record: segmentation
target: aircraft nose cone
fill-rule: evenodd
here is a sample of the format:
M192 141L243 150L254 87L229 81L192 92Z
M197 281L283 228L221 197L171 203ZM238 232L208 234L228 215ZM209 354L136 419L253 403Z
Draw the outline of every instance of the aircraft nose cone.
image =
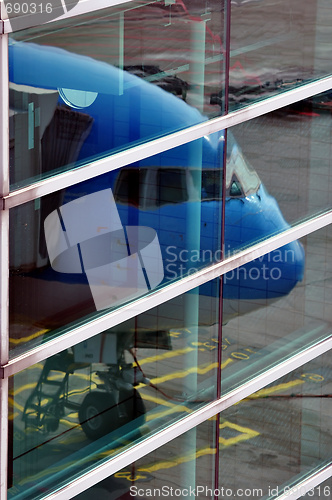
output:
M228 273L224 277L224 297L227 298L245 300L276 299L286 295L303 279L305 262L304 249L300 242L295 241L280 248L270 252Z
M297 283L303 280L305 263L305 256L303 247L301 243L297 241L295 241L264 256L263 263L266 262L269 266L269 277L267 289L267 297L270 298L276 297L287 294L295 287Z

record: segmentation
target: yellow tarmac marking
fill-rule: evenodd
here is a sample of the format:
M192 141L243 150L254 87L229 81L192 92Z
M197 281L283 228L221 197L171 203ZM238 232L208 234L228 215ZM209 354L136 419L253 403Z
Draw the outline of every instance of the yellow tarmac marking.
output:
M188 333L192 333L190 329L186 328L184 328L179 331L175 330L170 330L169 334L170 336L175 338L180 337L183 333L184 332Z
M170 409L153 415L147 416L147 422L158 417L163 417L171 414L175 412L185 412L189 413L193 410L188 408L184 405L175 403L145 394L142 394L143 399L162 405L170 407ZM218 363L216 362L204 367L193 367L188 370L170 373L162 377L158 377L150 381L155 384L160 384L166 381L178 378L184 378L192 373L204 374L213 369L218 367ZM28 389L34 389L37 385L32 383L30 384L26 384L14 391L15 396ZM87 392L88 388L81 391L75 390L68 393L68 397ZM234 360L230 359L221 364L220 369L224 368ZM51 380L56 380L62 377L60 374L48 378ZM89 376L82 374L75 374L82 378L86 378L90 380ZM146 384L139 384L137 389L146 387ZM48 403L49 400L45 400L41 402L41 406ZM22 413L24 409L22 406L16 405ZM96 382L92 381L95 385L97 383L98 377L95 375ZM185 351L192 350L194 350L188 347ZM151 360L152 358L146 358L146 360ZM183 352L184 350L178 350Z
M166 406L170 408L170 410L165 410L160 413L153 413L153 415L147 415L146 421L151 420L156 418L157 416L161 416L169 414L175 411L178 412L185 412L189 413L193 411L191 410L184 405L181 405L179 401L179 403L166 400L145 394L141 394L142 398L146 401L148 401L156 403L156 404Z
M166 375L162 377L158 377L150 381L154 384L160 384L167 381L171 380L184 378L190 374L195 373L203 375L215 368L218 368L218 362L214 362L204 367L203 366L199 367L193 367L187 370L180 371L171 373ZM233 360L229 359L220 365L220 369L222 369L229 364L233 362ZM138 388L146 386L144 384L139 384Z
M26 370L30 370L38 368L41 370L43 369L44 365L41 363L37 363L33 365L26 368Z
M31 336L23 337L22 337L18 339L12 338L8 339L11 344L16 344L16 345L27 342L36 338L50 331L49 329L44 329L29 335Z
M216 448L206 447L195 452L184 455L171 460L161 461L148 466L138 467L137 472L150 473L165 469L169 469L177 466L197 459L203 456L216 454ZM220 425L220 428L224 428L228 427L241 433L240 435L228 439L220 438L220 442L225 446L231 446L241 441L256 437L259 433L249 428L245 427L226 421ZM45 476L53 474L64 469L62 465L42 471L31 478L31 476L23 480L20 484L23 485L27 482L36 481ZM106 450L95 455L94 454L93 461L95 462L99 459L116 455L119 451L123 451L123 447L120 446L114 450ZM132 472L121 471L114 475L115 477L124 478L130 481L139 479L136 473L134 480L131 473ZM92 457L88 456L79 461L82 466L87 462L91 461ZM68 468L72 465L77 465L78 462L72 461L67 464L66 468ZM73 442L81 441L77 435ZM69 440L64 440L59 443L69 443ZM122 444L125 446L129 444L127 441ZM144 480L145 476L138 476Z
M163 461L152 465L147 467L142 467L138 468L139 471L146 472L155 472L161 469L168 469L176 466L196 459L202 456L208 455L212 455L216 454L216 448L207 447L190 454L179 457L171 461Z
M21 393L25 391L26 390L30 389L34 389L36 387L36 383L31 383L23 385L14 391L14 395L16 396Z
M180 402L174 402L146 394L144 392L140 394L144 400L156 403L157 404L166 406L170 408L170 410L164 410L159 413L155 413L152 415L146 417L146 421L152 420L158 417L163 417L171 414L175 412L184 412L191 413L194 409L190 409L184 405L181 405ZM223 369L229 364L233 362L233 360L229 359L222 363L220 368Z
M63 418L62 419L61 417L60 422L63 424L71 428L72 428L74 424L75 428L77 426L77 422L75 422L69 421Z
M9 397L8 400L9 405L13 405L12 406L13 409L14 407L18 409L22 412L23 412L24 408L23 406L18 403L11 397Z
M25 390L32 389L36 388L37 383L35 382L33 383L25 384L15 390L13 393L16 396L21 393L25 391ZM47 380L58 380L64 378L60 375L55 375L47 378L49 379ZM81 389L81 390L76 389L67 394L81 393L85 391L85 389ZM91 380L92 384L96 385L99 383L99 379L97 375L96 374L95 379L96 380L93 379ZM90 381L90 376L89 379Z
M146 420L146 422L153 421L157 419L158 418L162 418L166 416L171 415L174 413L179 412L183 412L190 413L194 410L190 410L186 407L182 405L178 405L180 406L174 406L174 407L167 410L162 411L158 413L154 413L151 415L147 415Z
M245 427L227 421L219 425L220 429L226 428L230 428L239 432L240 434L234 437L226 439L222 437L219 437L219 443L226 447L234 445L242 441L250 439L255 437L259 435L260 433L252 429Z
M143 472L150 473L163 469L169 469L177 466L183 463L186 463L197 459L202 456L217 454L215 448L207 447L192 453L178 457L172 460L158 462L158 463L148 466L138 467L134 477L130 471L122 471L115 474L114 476L118 478L123 478L132 481L140 479L146 479L146 477L138 474ZM227 421L220 425L220 428L224 428L228 427L237 431L241 434L230 439L219 438L219 442L225 447L231 446L236 444L239 442L253 438L259 435L260 433L252 429L245 427Z
M279 384L275 386L263 389L254 393L243 400L242 401L253 399L262 398L269 395L277 392L286 390L290 388L298 385L302 385L306 381L298 379L296 379L293 381ZM241 403L241 401L238 403L237 404Z
M131 472L127 471L121 471L114 474L114 477L127 479L129 481L133 481L139 479L144 479L147 477L142 475L137 475L137 471L139 473L141 472L150 473L165 469L169 469L177 466L181 464L189 462L197 459L202 456L211 455L216 455L216 449L214 448L208 447L189 454L179 457L173 460L166 461L162 461L158 463L148 466L138 467L134 477L133 477Z
M191 347L187 347L187 348L180 349L173 351L168 351L165 353L158 355L145 358L141 360L139 360L139 364L141 365L149 363L153 363L153 362L171 358L175 357L194 351L195 349Z

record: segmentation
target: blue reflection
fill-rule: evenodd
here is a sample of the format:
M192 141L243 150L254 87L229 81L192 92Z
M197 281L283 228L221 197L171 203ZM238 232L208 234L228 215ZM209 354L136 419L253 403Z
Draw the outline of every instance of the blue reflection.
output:
M72 168L120 149L203 122L207 119L197 110L161 88L105 63L54 48L25 43L14 43L9 46L12 112L19 114L19 106L31 98L36 128L43 128L39 144L34 133L35 149L42 148L42 176L50 175L66 167ZM70 219L65 214L75 201L96 200L89 208L101 213L105 210L104 196L106 191L112 190L118 215L117 226L120 244L125 241L122 228L142 227L153 229L157 235L162 257L164 277L160 287L216 262L221 259L222 167L224 152L224 132L221 131L74 186L41 200L41 218L43 224L54 213L59 235L63 236L63 249L68 245ZM70 457L72 467L66 459L47 471L55 481L62 480L64 473L79 473L94 460L96 452L109 454L126 439L132 441L141 438L139 426L145 419L145 409L136 385L148 382L131 366L127 366L126 354L137 340L129 331L127 346L122 332L116 337L124 342L118 346L118 358L99 361L108 364L108 371L95 372L99 379L96 390L88 392L82 404L70 407L78 411L78 419L86 436L98 440ZM256 173L247 162L232 135L228 131L227 150L225 216L225 256L229 256L239 249L289 228L274 198L269 195ZM247 305L240 312L249 311L288 294L302 278L304 267L304 252L299 242L293 242L227 274L224 278L224 322L239 313L239 303ZM26 295L19 310L41 326L51 329L76 320L87 314L87 297L81 292L75 296L75 284L84 284L84 290L89 290L88 276L84 271L84 251L92 261L105 263L104 247L93 256L89 249L91 239L87 237L73 261L78 268L68 273L59 265L60 273L48 266L16 273L56 283L51 292L52 301L39 290L32 304L38 303L39 310L28 309ZM45 362L41 377L26 402L24 410L25 425L56 433L66 402L66 382L79 363L66 352L50 358ZM36 400L43 400L43 383L47 382L52 369L64 374L56 396L36 417ZM49 475L44 481L31 480L11 494L20 498L35 494L36 489L49 487ZM199 288L200 298L218 299L219 287L216 279ZM166 320L169 329L173 319L171 309L168 318L158 318L156 338L163 330L162 320ZM82 210L74 225L85 228L89 214ZM22 279L19 283L22 288L30 286ZM123 301L134 298L136 294L122 297ZM167 334L164 349L171 338ZM60 238L54 244L58 251ZM167 414L164 425L170 422ZM62 254L56 251L55 258Z
M57 102L55 106L49 101L44 108L53 106L42 142L45 154L42 163L42 175L55 172L65 166L79 165L92 159L100 158L127 146L167 134L206 121L206 117L182 100L157 86L129 73L103 62L55 48L28 43L13 42L9 47L10 77L14 91L34 95L43 88L44 97L56 90ZM142 226L153 228L158 235L164 267L163 286L169 282L186 276L220 259L222 161L224 145L224 132L220 131L192 142L135 163L118 171L111 172L69 188L58 198L58 208L90 194L111 188L123 227ZM290 228L281 213L276 200L269 195L256 173L248 164L232 135L228 131L225 214L225 256L229 256L239 249ZM238 300L248 301L248 310L262 304L259 300L273 300L288 294L302 278L304 267L304 252L299 242L293 242L225 275L224 280L225 320L238 313ZM77 275L52 272L49 268L45 273L45 277L66 283L78 280ZM200 295L217 296L216 285L208 283L200 288ZM59 132L53 122L56 112L61 115L57 123L64 122L63 129Z

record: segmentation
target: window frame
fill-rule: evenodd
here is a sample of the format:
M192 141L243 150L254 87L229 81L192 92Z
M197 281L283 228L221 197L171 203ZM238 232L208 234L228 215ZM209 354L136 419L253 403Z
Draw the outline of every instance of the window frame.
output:
M0 273L2 277L0 287L0 321L1 329L0 352L1 375L0 390L0 462L7 465L0 468L0 497L7 499L8 400L8 377L73 345L96 335L105 330L171 299L286 244L327 226L332 223L332 210L299 223L283 233L251 246L233 256L155 292L72 330L24 354L9 360L9 325L8 310L9 288L9 209L72 185L149 157L167 150L187 143L211 133L224 130L328 90L332 89L332 75L279 94L222 116L166 136L128 149L71 171L48 178L14 191L9 190L9 138L8 127L9 119L8 34L13 31L1 0L0 41L0 195L2 199L0 218ZM58 491L47 494L44 499L60 499L71 498L134 461L158 448L247 396L332 348L332 337L283 362L235 390L188 416L152 437L148 438L132 449L122 453ZM56 20L71 18L75 16L126 3L122 0L80 0L77 6ZM315 472L304 481L311 489L332 475L332 464ZM33 15L22 18L22 29L36 26ZM299 498L292 495L286 498Z

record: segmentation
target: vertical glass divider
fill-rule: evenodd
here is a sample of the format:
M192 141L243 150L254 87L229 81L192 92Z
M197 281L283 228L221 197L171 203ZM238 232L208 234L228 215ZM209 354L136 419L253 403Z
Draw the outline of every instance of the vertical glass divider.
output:
M9 83L8 60L8 35L0 35L0 191L1 197L8 195L9 191ZM1 335L0 336L0 362L2 366L8 362L9 358L9 210L3 210L2 204L0 212L0 320ZM0 469L0 498L4 500L7 498L7 478L8 456L8 379L0 379L0 462L2 465Z
M203 156L202 141L198 140L190 145L189 165L193 167L192 172L198 192L198 200L193 200L188 206L186 221L187 247L190 256L191 251L200 251L201 237L201 185ZM195 83L195 93L194 98L197 108L203 110L204 104L205 55L206 23L203 21L191 24L191 43L192 61L190 65L193 80ZM199 290L196 290L191 293L185 295L185 324L191 328L193 335L192 340L197 343L199 336ZM197 349L186 356L186 367L190 375L187 379L186 384L187 384L186 391L189 397L197 394L197 381L198 371L191 372L198 367L198 352ZM184 469L186 486L190 492L196 488L196 460L190 460ZM186 452L189 456L195 457L197 445L196 427L187 433L184 439L184 444ZM188 498L194 498L195 495L190 494Z
M231 0L225 0L225 17L224 21L225 35L224 41L225 51L223 59L224 87L224 96L222 112L227 115L229 111L229 81L230 59L230 42L231 20ZM223 142L219 141L218 150L220 167L222 170L222 184L221 188L222 192L221 221L221 235L220 240L222 260L225 260L225 212L226 190L227 147L227 129L225 129ZM218 360L217 383L217 398L221 398L221 375L222 354L223 320L223 275L219 279L219 294L218 317ZM219 436L220 438L220 413L216 417L215 438L216 440L215 445L216 449L215 460L215 491L219 491L219 471L220 449ZM218 500L217 496L214 494L214 500Z

